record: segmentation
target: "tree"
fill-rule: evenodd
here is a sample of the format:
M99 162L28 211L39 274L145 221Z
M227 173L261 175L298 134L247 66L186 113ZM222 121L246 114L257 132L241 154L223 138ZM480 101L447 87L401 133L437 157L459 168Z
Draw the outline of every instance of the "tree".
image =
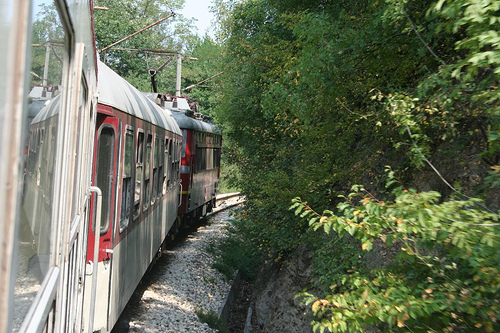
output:
M124 49L146 49L165 50L182 53L186 50L186 45L199 38L191 33L192 22L188 22L180 15L176 15L147 30L142 32L106 51L101 53L101 58L105 58L108 65L135 86L144 91L152 91L148 69L156 69L166 62L167 58L158 54L137 51L123 50ZM105 7L110 10L96 10L95 15L96 45L98 50L102 49L180 9L185 2L181 0L129 0L125 1L111 0L97 0L96 6ZM157 79L160 90L166 92L175 92L175 67L176 63L175 58L158 74Z
M307 221L291 217L286 211L292 196L299 195L308 206L295 205L295 209L307 207L329 211L339 203L338 194L344 194L353 184L362 183L373 198L396 205L402 194L390 192L385 187L387 175L384 171L386 164L394 167L403 185L420 186L418 179L434 177L439 181L428 183L436 192L414 194L429 199L419 209L464 214L471 209L467 197L480 196L491 209L478 209L474 224L482 220L496 229L497 191L494 186L499 183L499 129L498 84L499 80L498 3L494 1L412 1L408 0L364 1L279 1L253 0L228 4L229 14L224 11L225 75L222 80L223 98L228 102L216 108L216 116L223 125L231 155L241 170L241 185L249 200L242 216L246 222L239 230L247 242L253 242L257 251L283 258L299 244L305 242L325 257L330 254L329 268L340 263L334 248L325 250L324 243L358 244L344 239L318 235L307 228ZM339 271L337 277L346 276L346 288L330 298L311 298L314 312L319 314L317 329L331 328L336 319L344 321L339 330L378 323L376 317L342 314L342 318L328 317L339 313L333 300L358 287L347 271ZM496 308L489 302L479 318L465 310L469 319L463 321L451 320L453 327L481 329L481 321L490 317L489 330L494 326ZM394 330L400 324L419 329L403 313L414 319L410 313L393 308L399 314L384 317ZM332 229L339 218L346 223L363 205L353 203L348 215L328 213L323 221ZM474 169L479 180L473 183L451 184L468 179L453 168L458 159L462 170ZM466 284L471 268L462 262L455 278ZM495 229L482 251L488 257L498 242ZM491 301L497 279L481 282L488 285L485 298ZM444 309L433 310L417 317L458 314ZM448 263L458 250L452 246L441 258ZM479 263L494 259L492 277L498 268L497 256L477 259ZM351 292L352 302L363 305L363 294ZM404 288L411 289L416 280L396 280ZM374 278L361 271L356 282ZM410 209L411 200L405 197L401 210ZM439 173L435 163L454 174L450 175ZM430 224L435 218L432 214L423 218ZM317 269L318 279L322 279L324 271ZM490 272L490 263L480 267ZM370 245L360 236L366 250ZM460 223L471 224L467 216ZM428 232L415 228L418 235ZM439 205L452 199L457 201Z
M64 40L64 30L60 22L54 5L42 5L38 8L37 15L33 24L33 34L32 43L34 46L32 49L31 85L35 84L42 85L45 68L45 62L48 49L48 70L47 85L61 85L62 64Z
M209 37L206 35L203 39L199 39L185 51L191 56L197 60L188 60L183 63L182 88L184 89L190 86L195 86L187 90L183 90L182 93L187 95L197 102L199 110L208 116L213 116L212 111L215 106L222 102L219 94L220 80L220 75L223 75L224 70L224 66L220 59L223 52L223 47L217 44Z

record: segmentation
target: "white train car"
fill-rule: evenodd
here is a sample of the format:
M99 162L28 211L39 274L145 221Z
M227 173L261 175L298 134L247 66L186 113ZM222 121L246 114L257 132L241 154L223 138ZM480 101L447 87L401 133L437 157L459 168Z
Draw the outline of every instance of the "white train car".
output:
M182 133L169 110L163 110L102 63L99 63L99 96L97 114L93 176L93 184L102 190L102 207L100 216L94 217L94 205L91 206L87 259L87 278L85 284L86 294L93 295L97 289L95 301L86 297L84 313L94 314L93 331L108 332L112 329L150 264L158 253L176 219L180 196L180 173Z

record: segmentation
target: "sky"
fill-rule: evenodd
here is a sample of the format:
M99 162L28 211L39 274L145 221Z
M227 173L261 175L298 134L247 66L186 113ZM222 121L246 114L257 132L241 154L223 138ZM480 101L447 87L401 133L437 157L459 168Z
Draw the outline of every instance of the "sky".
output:
M198 21L194 23L197 26L198 30L197 32L199 36L203 37L209 28L210 27L213 16L210 12L208 7L212 4L212 0L185 0L185 4L183 9L179 12L187 18L194 18ZM34 4L35 14L37 11L37 9L40 3L50 3L50 1L44 0L34 0ZM213 32L208 34L213 37Z
M194 18L198 21L195 23L198 28L198 35L203 37L209 28L211 24L211 20L213 19L213 14L210 12L208 7L212 4L212 0L185 0L185 5L181 12L186 18ZM213 31L208 35L213 36Z

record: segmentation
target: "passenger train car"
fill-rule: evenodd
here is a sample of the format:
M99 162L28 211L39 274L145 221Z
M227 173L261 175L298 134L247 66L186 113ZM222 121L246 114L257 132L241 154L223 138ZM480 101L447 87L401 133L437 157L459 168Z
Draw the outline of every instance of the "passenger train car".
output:
M104 64L98 62L98 100L92 171L92 183L100 192L99 208L96 199L91 197L86 258L85 295L97 295L93 297L85 297L84 315L88 313L89 331L107 332L111 330L149 265L157 253L177 217L180 179L179 175L182 133L168 110L162 110ZM43 273L47 270L46 258L49 250L45 241L48 237L43 224L48 215L47 194L52 191L50 183L40 182L40 178L50 177L52 159L54 150L54 124L60 108L60 98L55 98L36 116L30 128L30 150L25 185L25 201L21 208L26 217L26 223L33 232L38 262Z
M179 199L180 179L179 175L181 154L182 134L171 113L160 108L102 63L99 63L98 89L99 93L93 176L94 184L102 190L102 207L100 216L91 217L87 262L97 274L92 275L92 279L98 276L97 289L98 299L95 304L95 315L94 330L110 331L153 259L160 249L169 231L176 220ZM98 259L93 252L95 242L99 242ZM95 235L98 228L100 235Z
M10 47L0 50L0 85L0 121L2 140L0 147L0 208L4 215L0 222L0 332L109 332L153 259L171 233L190 218L202 216L214 206L218 179L221 138L215 128L199 119L185 118L185 113L158 106L96 59L92 22L93 2L84 0L46 0L55 5L63 33L57 50L51 49L63 63L50 67L58 70L49 84L59 87L57 96L44 106L29 128L26 162L23 139L31 109L39 109L40 105L29 105L26 87L32 83L29 77L29 50L32 43L28 38L33 21L30 15L29 1L6 0L0 3L0 9L7 13L6 20L0 27L0 39ZM39 70L33 65L31 72Z
M92 182L100 198L99 203L91 197L87 240L85 292L83 312L84 322L89 322L88 331L107 332L111 330L143 276L148 267L161 248L169 233L175 233L176 229L202 217L214 207L220 167L221 135L212 124L193 118L194 114L188 107L186 102L179 108L168 106L162 109L103 64L98 62L98 98L92 172ZM46 199L53 190L51 183L39 180L52 178L55 147L55 126L60 108L60 98L56 97L35 117L30 127L28 163L25 179L25 188L22 216L33 236L33 244L36 248L37 263L42 274L46 273L49 267L47 258L50 254L49 235L43 224L50 214L50 203Z

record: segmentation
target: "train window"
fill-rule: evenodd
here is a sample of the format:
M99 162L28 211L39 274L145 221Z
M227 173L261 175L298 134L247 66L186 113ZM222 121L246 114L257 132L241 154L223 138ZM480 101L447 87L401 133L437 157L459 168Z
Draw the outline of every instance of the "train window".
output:
M214 168L214 154L213 150L215 149L209 148L211 149L206 149L207 153L206 160L206 169L210 169L209 170Z
M27 159L27 174L29 175L33 175L34 167L34 160L35 162L34 153L34 131L32 130L30 130L29 145L29 150Z
M172 186L173 184L174 179L173 178L174 174L173 169L173 162L174 164L173 157L173 140L171 139L169 140L168 157L168 166L170 170L168 175L168 179L167 184L168 182L168 187Z
M42 129L38 132L39 136L38 137L39 143L40 167L40 175L42 179L47 179L48 175L48 161L50 157L49 152L49 147L46 145L42 145L43 141L43 134ZM44 194L45 200L49 205L51 199L49 195L50 191L50 183L46 182L41 182L40 190Z
M163 192L161 193L165 194L167 190L168 186L167 180L168 178L168 174L169 170L168 165L168 157L169 151L168 153L169 142L168 138L165 138L164 145L164 165L163 184Z
M160 158L159 153L160 149L159 144L159 140L157 135L155 135L153 150L153 157L152 155L153 163L152 161L153 169L152 191L151 200L151 204L154 204L158 196L158 181L159 179L158 174L159 160Z
M201 162L203 161L202 156L202 148L198 147L197 146L196 153L196 172L198 172L202 170L203 163Z
M48 169L49 175L48 174L49 179L52 179L52 177L54 170L55 153L56 149L56 145L57 127L54 125L50 127L50 138L49 153L52 157L49 161ZM53 191L52 182L49 182L49 191L51 198L53 195Z
M124 167L123 171L124 177L131 177L132 172L133 156L133 148L134 130L131 128L127 128L125 136L124 162Z
M214 168L219 168L220 166L220 162L221 154L220 149L213 149L213 153L214 157L213 158L214 164Z
M178 145L177 140L175 140L173 145L173 149L172 164L172 182L174 183L177 181L178 177L177 167Z
M114 154L114 142L115 133L113 128L105 126L101 128L97 144L98 145L97 149L96 170L98 170L96 180L96 186L101 189L103 198L101 215L100 228L101 235L106 233L108 231L110 218L110 208L112 189L112 179L114 164L113 166Z
M128 225L130 215L130 211L132 199L132 170L134 151L133 140L134 142L134 130L128 127L125 134L124 155L124 159L122 181L122 198L120 220L120 232L122 232Z
M138 218L140 214L141 193L143 165L144 153L143 155L144 146L143 148L144 140L144 132L139 129L136 150L136 166L135 175L134 198L134 212L133 216L134 220Z
M159 145L157 153L158 165L158 170L157 193L157 197L159 198L162 196L163 192L163 186L165 178L164 175L164 167L163 169L164 161L164 142L163 138L158 139Z
M150 173L152 153L152 134L148 134L147 138L146 149L145 161L144 170L144 193L143 210L146 210L148 208L150 199Z
M180 140L178 142L177 140L176 151L175 159L176 157L175 170L175 177L176 181L179 181L180 179L180 157L182 146L182 141Z
M187 130L183 129L185 130L182 130L183 139L182 146L182 155L181 155L183 159L186 155L186 151L187 135Z
M39 131L38 127L35 131L35 154L38 150L39 146Z
M220 149L216 148L197 147L196 152L196 173L205 170L210 170L219 167L220 161Z

